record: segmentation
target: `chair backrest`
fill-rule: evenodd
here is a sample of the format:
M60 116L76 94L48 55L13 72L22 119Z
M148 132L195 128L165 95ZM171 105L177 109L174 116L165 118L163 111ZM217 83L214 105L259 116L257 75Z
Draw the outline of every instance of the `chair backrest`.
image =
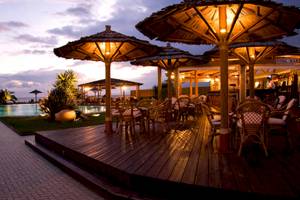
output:
M282 108L286 100L286 96L282 95L278 96L278 99L276 105L276 109L278 109Z
M214 126L213 121L213 113L212 113L210 108L209 105L205 104L206 103L201 103L200 105L203 112L203 114L205 114L211 126Z
M199 98L201 102L206 103L207 101L207 96L205 95L200 95Z
M139 101L138 101L136 105L138 108L142 107L147 108L151 107L157 104L157 100L153 99L143 99Z
M261 99L257 96L254 96L254 98L252 98L249 96L247 96L246 99L250 99L259 100Z
M282 118L282 120L286 121L290 112L291 109L296 105L297 99L293 98L294 99L291 99L287 105L286 110L284 113L284 114Z
M179 109L184 108L188 106L190 104L191 100L190 98L186 96L187 97L179 97L176 102L174 106L176 108L174 109Z
M239 122L241 123L244 134L251 135L259 135L262 129L270 114L271 110L269 106L259 101L254 100L252 101L245 101L247 102L241 104L237 109L237 117L239 118Z

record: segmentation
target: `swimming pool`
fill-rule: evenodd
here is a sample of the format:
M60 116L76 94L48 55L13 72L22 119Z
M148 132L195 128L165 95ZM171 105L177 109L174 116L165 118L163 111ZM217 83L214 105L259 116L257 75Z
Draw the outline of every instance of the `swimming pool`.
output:
M8 105L0 105L0 117L13 116L37 116L41 114L40 108L38 104L12 104ZM79 110L86 114L97 113L101 112L105 112L105 107L103 106L79 106L78 109Z

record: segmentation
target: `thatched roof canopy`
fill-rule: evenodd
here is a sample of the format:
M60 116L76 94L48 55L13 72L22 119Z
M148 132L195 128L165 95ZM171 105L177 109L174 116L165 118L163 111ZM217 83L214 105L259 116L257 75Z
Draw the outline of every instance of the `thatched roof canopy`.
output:
M277 56L294 55L299 54L300 50L298 47L292 46L280 41L271 41L267 42L255 42L241 43L233 44L229 46L230 52L230 57L236 57L238 58L243 62L247 64L251 62L256 62L267 59L271 59ZM204 53L204 55L213 58L218 58L219 56L219 51L218 47L216 47L211 50Z
M76 41L70 42L63 46L55 49L54 50L55 55L60 57L76 59L84 60L103 61L103 62L107 59L112 62L113 60L118 62L123 61L129 61L134 59L151 55L155 53L159 48L155 46L146 41L138 39L134 37L125 35L111 30L110 26L106 26L106 30L102 32L89 36L83 37ZM111 52L106 52L108 48Z
M173 47L168 43L166 47L160 47L160 49L157 54L156 54L152 56L139 59L135 60L130 63L134 65L151 66L156 66L162 68L166 70L172 69L176 69L176 68L188 65L192 62L197 63L204 63L208 61L209 60L203 60L205 59L201 56L195 56L190 54L189 52L178 49Z
M111 78L111 83L112 87L130 86L139 86L143 85L142 83L119 79ZM78 87L88 87L92 88L96 87L101 88L105 88L105 79L101 79L103 80L99 80L82 84L78 85Z
M262 41L282 38L283 35L291 35L295 34L294 29L300 27L300 10L295 7L283 6L282 4L267 0L204 0L186 0L181 3L169 6L158 12L154 13L149 17L137 24L136 28L151 39L155 39L163 41L188 43L191 44L217 44L220 40L220 32L226 31L226 40L230 43L249 42ZM219 25L220 17L219 19L220 6L226 9L227 24L222 30Z

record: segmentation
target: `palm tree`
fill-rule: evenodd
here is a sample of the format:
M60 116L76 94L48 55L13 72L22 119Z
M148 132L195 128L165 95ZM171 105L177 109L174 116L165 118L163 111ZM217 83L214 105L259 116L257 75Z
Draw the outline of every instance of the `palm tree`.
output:
M59 74L58 73L56 80L54 84L54 88L49 93L47 98L42 99L40 103L39 104L41 108L42 111L48 114L49 114L51 120L55 120L55 114L63 109L74 109L77 105L77 101L76 103L78 93L75 85L77 81L77 77L73 70L68 70L64 72Z
M13 92L11 92L6 89L2 90L4 89L0 90L0 104L6 104L10 101L12 101L14 104L17 100L17 98L16 98L14 94L13 96Z
M73 93L77 91L76 87L75 86L77 82L77 77L74 71L70 70L68 70L64 72L57 75L56 81L54 85L55 88L59 88L67 91Z

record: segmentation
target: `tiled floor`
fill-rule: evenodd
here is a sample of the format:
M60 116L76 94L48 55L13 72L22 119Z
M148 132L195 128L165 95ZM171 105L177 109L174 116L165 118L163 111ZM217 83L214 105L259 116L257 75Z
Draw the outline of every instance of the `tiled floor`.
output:
M72 178L43 158L38 154L34 152L24 144L24 140L26 137L19 136L0 122L0 200L11 200L9 199L20 200L26 199L35 200L46 200L50 199L61 200L59 199L68 200L77 200L104 199L94 192L88 189L83 185Z

